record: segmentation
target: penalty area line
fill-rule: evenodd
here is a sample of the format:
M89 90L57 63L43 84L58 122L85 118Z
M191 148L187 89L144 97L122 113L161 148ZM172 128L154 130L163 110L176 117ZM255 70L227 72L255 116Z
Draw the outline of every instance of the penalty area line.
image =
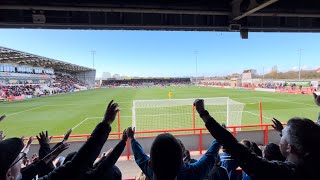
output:
M102 118L104 117L89 117L87 118L86 118L79 123L75 126L72 128L70 129L74 130L75 129L83 123L90 119L95 119Z
M10 116L18 114L29 111L40 108L47 106L45 104L44 106L40 106L28 109L21 111L16 112L6 115L7 117Z

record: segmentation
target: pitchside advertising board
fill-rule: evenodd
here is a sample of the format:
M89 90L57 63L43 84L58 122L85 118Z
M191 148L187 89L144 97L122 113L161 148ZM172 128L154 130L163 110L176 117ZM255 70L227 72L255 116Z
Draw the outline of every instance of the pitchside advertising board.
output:
M288 86L295 84L296 86L309 87L310 87L311 83L311 81L285 81L285 82L287 85Z

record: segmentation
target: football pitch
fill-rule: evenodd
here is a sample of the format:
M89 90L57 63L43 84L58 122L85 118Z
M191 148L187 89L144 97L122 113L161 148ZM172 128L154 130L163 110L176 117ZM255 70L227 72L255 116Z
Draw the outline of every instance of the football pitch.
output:
M245 104L242 115L242 124L259 124L259 102L263 102L263 119L264 123L270 123L272 117L277 117L280 121L285 122L292 117L306 117L315 120L320 109L314 104L313 97L308 95L298 95L280 94L237 89L229 89L206 87L192 87L173 87L161 88L157 87L147 88L105 88L66 94L35 98L23 101L15 102L4 102L0 103L0 115L7 115L6 119L0 123L0 130L4 131L7 137L33 136L42 131L48 130L51 135L63 135L69 128L74 128L73 134L90 134L97 123L101 121L103 115L108 102L113 99L120 105L121 115L121 131L127 127L132 125L132 110L133 100L164 99L168 99L168 92L172 90L174 99L189 98L231 97L231 99ZM175 124L181 128L191 128L191 121L185 120L191 116L188 112L187 115L170 120ZM161 118L158 118L156 123L149 122L148 126L152 129L161 129ZM203 127L203 124L197 114L196 127ZM117 131L117 122L113 123L112 133Z

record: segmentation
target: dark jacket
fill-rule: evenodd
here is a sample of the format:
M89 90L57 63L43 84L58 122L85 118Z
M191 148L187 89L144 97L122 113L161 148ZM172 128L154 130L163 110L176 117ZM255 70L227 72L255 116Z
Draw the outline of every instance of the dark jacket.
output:
M235 137L228 131L224 128L211 117L209 118L206 124L207 129L210 131L211 135L215 138L226 148L233 158L237 160L240 166L245 172L247 174L253 179L278 180L282 180L287 179L294 180L309 179L307 180L316 179L320 179L320 178L310 174L316 174L314 173L309 173L302 169L298 167L294 164L289 162L269 161L256 155L255 153L243 145L239 143Z
M209 172L208 176L208 180L229 180L229 177L227 171L224 167L218 166L214 166L210 172Z
M106 141L111 130L110 124L103 123L99 123L96 127L92 133L90 137L85 143L79 150L73 158L72 160L61 166L55 169L47 175L38 179L41 180L65 180L63 179L70 180L85 179L87 171L90 170L94 162L100 153L103 146Z
M184 164L180 170L177 179L190 180L198 180L196 179L202 180L207 176L209 172L212 168L213 167L220 148L220 144L216 141L213 141L208 150L202 158L198 161L194 163L184 163ZM148 163L150 159L149 156L146 155L141 146L135 139L131 139L131 144L132 150L134 154L135 160L137 164L143 172L148 178L149 179L153 179L153 172L151 168L149 167Z
M98 179L104 180L109 178L110 180L110 172L114 167L115 164L122 153L126 145L126 142L121 140L114 148L108 156L104 157L102 157L102 160L96 165L94 167L89 173L88 171L87 179L89 179L100 180Z

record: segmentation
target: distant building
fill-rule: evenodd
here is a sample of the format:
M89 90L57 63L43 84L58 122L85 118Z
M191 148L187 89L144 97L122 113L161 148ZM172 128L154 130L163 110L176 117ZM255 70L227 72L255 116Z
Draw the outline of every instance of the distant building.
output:
M122 79L120 75L118 74L114 74L112 77L117 80L118 80Z
M319 68L315 71L318 73L320 73L320 68Z
M112 78L111 73L109 72L103 72L102 75L101 79L104 80L106 80Z

